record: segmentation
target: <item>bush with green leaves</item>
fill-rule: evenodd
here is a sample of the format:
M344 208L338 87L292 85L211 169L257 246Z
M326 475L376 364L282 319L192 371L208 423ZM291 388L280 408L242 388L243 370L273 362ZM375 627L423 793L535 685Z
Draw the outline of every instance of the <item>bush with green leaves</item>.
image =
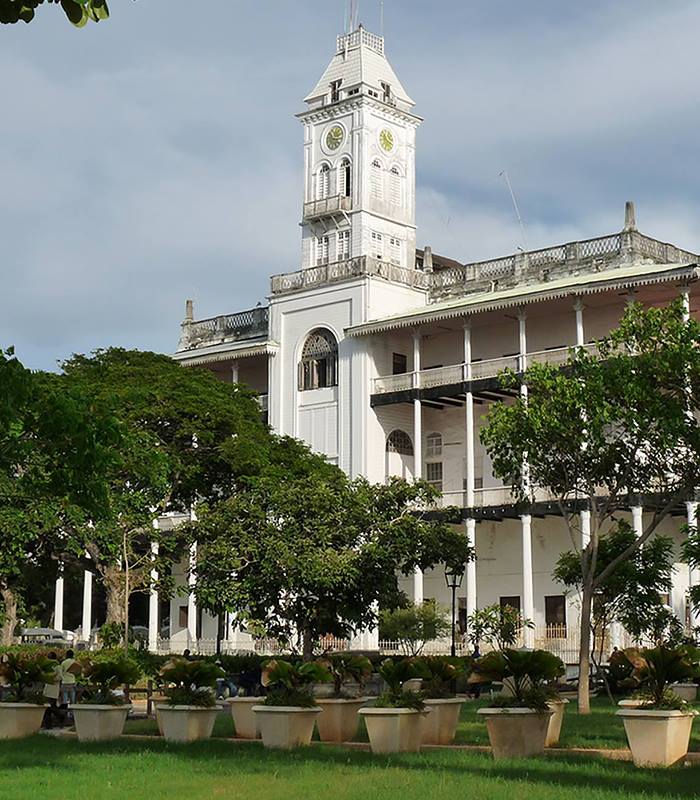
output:
M422 659L426 676L423 680L423 692L425 697L429 699L440 699L454 697L457 680L467 671L467 659L437 656Z
M222 678L226 675L217 665L203 660L189 660L179 657L175 657L166 662L161 669L159 675L160 681L164 686L164 692L171 706L182 705L205 707L213 707L215 703L214 687L218 678Z
M565 674L564 664L558 657L544 650L524 650L507 649L488 653L475 662L469 679L470 683L502 682L512 693L502 695L494 701L495 705L506 708L530 708L540 711L547 711L548 702L557 697L557 691L550 684Z
M116 689L123 686L133 686L140 678L141 672L137 663L122 653L114 657L98 657L95 661L90 661L83 666L83 675L88 684L88 688L81 699L82 703L102 705L122 705L126 702L123 696L115 693Z
M0 660L0 683L10 688L1 698L6 702L25 702L42 704L45 702L42 692L44 684L55 682L55 672L58 662L51 660L44 655L10 652L3 654Z
M684 710L688 708L687 703L671 690L672 684L697 679L700 675L700 649L692 646L684 646L672 648L661 645L653 648L638 649L630 648L623 651L623 656L632 667L630 682L635 682L639 688L633 697L644 701L644 707L655 709Z
M372 663L367 657L355 655L348 653L343 653L320 659L319 663L328 670L334 683L334 694L337 699L347 696L343 691L343 685L349 682L354 682L358 684L361 692L373 669Z
M305 662L296 664L282 659L271 659L264 664L262 674L262 685L268 688L268 693L263 704L271 706L285 706L311 708L317 705L312 693L312 684L329 682L333 679L331 673L325 665L319 662Z
M519 610L509 605L494 604L475 611L469 617L467 621L468 634L471 645L476 648L482 644L486 644L499 650L515 645L520 631L524 628L534 628L534 621L524 618Z
M405 607L383 610L380 614L380 638L384 641L398 642L405 655L415 656L419 655L427 642L447 636L451 627L448 614L446 610L433 601L427 601L420 605L409 604Z
M418 678L422 679L429 678L429 673L423 659L413 658L406 658L399 660L385 659L379 669L379 673L386 685L385 691L380 695L375 704L379 708L409 708L415 710L423 710L425 706L423 693L405 689L405 683L410 680Z

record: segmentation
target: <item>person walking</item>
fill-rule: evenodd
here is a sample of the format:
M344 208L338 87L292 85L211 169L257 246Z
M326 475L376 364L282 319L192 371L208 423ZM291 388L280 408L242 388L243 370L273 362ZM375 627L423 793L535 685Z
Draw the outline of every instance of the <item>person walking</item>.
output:
M76 693L77 677L82 671L80 664L74 659L74 650L70 649L66 653L65 659L60 663L59 670L61 689L61 704L64 705L75 703L76 699Z

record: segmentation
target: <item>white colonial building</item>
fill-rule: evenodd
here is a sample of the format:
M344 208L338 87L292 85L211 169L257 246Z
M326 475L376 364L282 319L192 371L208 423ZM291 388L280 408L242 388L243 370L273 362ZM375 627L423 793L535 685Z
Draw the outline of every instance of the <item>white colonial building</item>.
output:
M442 491L444 504L461 508L465 533L476 546L477 561L468 566L459 604L461 620L478 607L501 602L516 606L537 624L530 640L579 628L577 603L551 577L558 556L573 545L555 505L542 495L526 513L515 507L509 488L495 478L478 434L491 404L509 400L497 377L506 366L521 372L531 362L563 363L571 346L587 346L615 327L630 297L647 304L664 304L683 293L693 314L697 313L698 256L638 232L631 203L627 204L623 230L605 236L474 263L434 255L429 247L416 250L415 199L416 132L422 120L412 112L414 104L386 58L383 38L361 28L338 38L334 56L298 116L303 128L304 175L300 269L272 276L268 306L195 321L190 301L175 359L187 367L206 367L225 381L242 382L258 392L270 425L278 433L301 438L349 474L379 482L391 475L424 477ZM193 599L176 597L170 603L170 637L180 647L215 635L216 621L197 613ZM449 598L442 570L416 575L402 587L418 602L432 597L447 605ZM669 603L681 619L688 618L687 589L694 576L678 563ZM697 511L694 503L669 520L663 531L680 541L679 526ZM640 530L645 512L640 500L630 499L630 520ZM156 599L151 604L151 640L158 634Z

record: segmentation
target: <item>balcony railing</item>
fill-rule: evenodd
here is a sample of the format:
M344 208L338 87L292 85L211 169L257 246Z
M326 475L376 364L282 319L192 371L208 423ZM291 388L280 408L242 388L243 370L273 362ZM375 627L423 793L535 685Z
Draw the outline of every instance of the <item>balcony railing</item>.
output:
M179 350L184 350L204 344L212 344L224 341L236 341L267 336L269 324L269 307L258 307L250 310L196 321L187 321L183 324Z
M412 372L375 378L373 384L373 394L387 394L417 388L433 388L460 383L466 379L467 372L465 364L456 364L419 371L417 374ZM471 362L471 380L494 378L501 374L504 370L509 369L517 372L520 368L520 356L505 356L497 358ZM531 352L526 355L527 364L537 363L561 366L567 362L571 347L563 347L548 350ZM592 343L581 346L593 354L597 346Z
M311 220L338 213L352 210L352 201L350 197L339 195L316 200L305 203L303 211L304 220Z

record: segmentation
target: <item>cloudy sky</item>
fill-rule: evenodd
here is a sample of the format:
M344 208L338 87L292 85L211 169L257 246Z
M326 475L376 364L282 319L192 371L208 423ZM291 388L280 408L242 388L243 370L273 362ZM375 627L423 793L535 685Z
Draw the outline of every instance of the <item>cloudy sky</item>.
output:
M0 347L13 345L27 366L49 369L69 354L112 344L171 352L176 345L186 297L193 297L197 318L248 308L265 298L271 274L298 268L302 154L300 125L293 117L334 53L334 38L343 26L345 0L111 0L112 19L75 31L55 7L42 8L35 24L0 28L0 142L0 272L3 280ZM700 253L700 89L697 45L700 20L699 0L589 0L585 4L555 0L385 0L387 55L425 120L418 141L418 242L463 261L511 253L521 240L501 171L508 169L526 222L529 248L608 233L622 227L624 200L634 198L641 230ZM361 19L371 30L378 30L378 0L361 0Z

